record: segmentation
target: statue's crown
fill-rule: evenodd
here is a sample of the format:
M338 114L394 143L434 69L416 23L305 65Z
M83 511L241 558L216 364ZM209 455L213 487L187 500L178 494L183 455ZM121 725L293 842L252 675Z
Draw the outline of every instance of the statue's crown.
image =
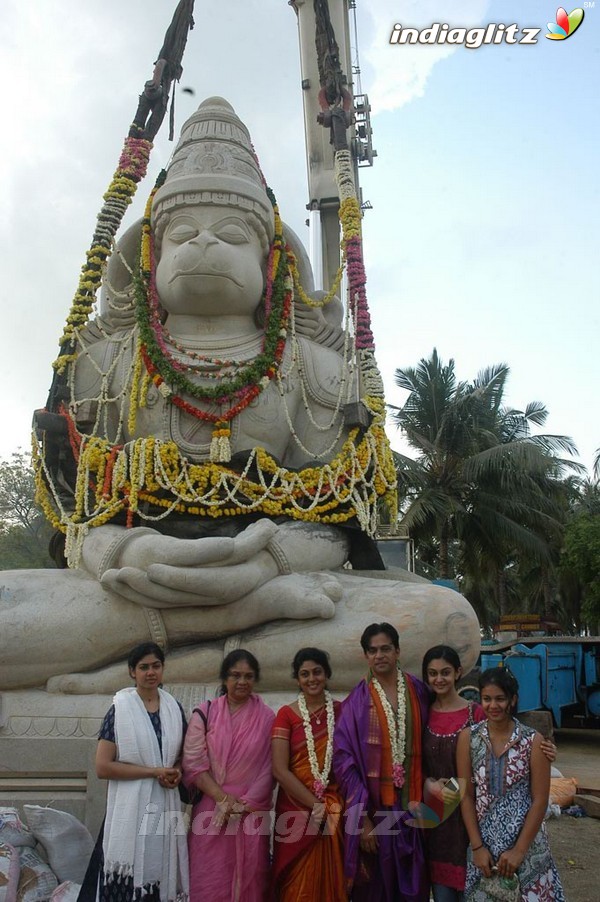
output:
M270 241L274 233L273 209L266 192L264 182L251 142L248 130L227 101L220 97L210 97L203 102L195 113L184 123L179 140L168 168L166 181L155 196L152 212L153 225L157 224L162 215L178 207L192 203L206 203L232 205L256 215L265 229Z

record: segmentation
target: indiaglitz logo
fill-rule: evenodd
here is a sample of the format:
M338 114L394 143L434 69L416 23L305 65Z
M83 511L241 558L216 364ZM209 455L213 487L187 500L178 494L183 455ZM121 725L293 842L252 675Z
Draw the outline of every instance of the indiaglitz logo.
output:
M544 36L551 40L564 40L572 36L582 23L585 15L583 8L577 8L573 10L568 14L564 8L560 7L556 13L556 23L547 23L549 33Z
M435 44L462 45L467 49L477 49L482 46L510 44L536 45L542 28L521 27L517 24L492 23L479 27L453 27L445 23L436 22L425 28L406 27L399 24L394 24L389 40L389 44L402 45L412 45L416 44L427 45ZM568 14L564 8L559 7L556 14L556 23L548 23L548 33L545 37L552 40L564 40L574 34L584 20L584 8L577 8Z
M395 24L389 39L390 44L404 45L409 44L438 44L461 45L468 49L477 49L483 45L516 44L535 45L541 28L520 28L516 23L509 25L504 24L490 23L486 26L470 28L462 27L453 27L444 23L434 23L429 27L422 29L411 27L404 27L400 24Z

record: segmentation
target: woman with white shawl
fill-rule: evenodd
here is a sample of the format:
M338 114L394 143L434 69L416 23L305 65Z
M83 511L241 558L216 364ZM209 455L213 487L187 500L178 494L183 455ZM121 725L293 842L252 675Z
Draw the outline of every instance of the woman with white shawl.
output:
M97 855L97 879L91 876L89 867L79 898L81 902L94 898L108 902L131 902L138 899L147 902L181 902L188 899L189 885L186 833L177 786L181 779L180 757L186 722L182 708L172 696L160 688L163 675L164 653L156 643L147 642L133 648L128 659L129 672L136 686L118 691L100 729L95 768L99 778L108 780L107 810L103 829L102 856Z

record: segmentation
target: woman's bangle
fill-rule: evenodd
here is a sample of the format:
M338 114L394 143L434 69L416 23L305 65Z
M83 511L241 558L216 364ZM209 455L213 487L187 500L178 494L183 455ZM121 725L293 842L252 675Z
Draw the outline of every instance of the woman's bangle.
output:
M480 845L476 847L472 847L472 851L473 853L485 847L485 845L486 844L482 843Z

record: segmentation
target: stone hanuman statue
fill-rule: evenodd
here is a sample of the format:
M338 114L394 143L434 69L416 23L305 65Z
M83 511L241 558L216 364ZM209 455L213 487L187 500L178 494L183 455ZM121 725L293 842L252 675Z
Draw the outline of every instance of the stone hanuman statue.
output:
M312 289L309 263L297 237L282 225L255 158L247 130L226 100L210 97L186 123L164 182L154 194L141 230L141 275L139 222L124 235L107 268L100 315L76 333L77 350L68 369L64 414L69 423L69 442L46 439L40 465L41 490L66 536L70 570L5 573L0 619L0 689L46 685L51 692L108 692L121 686L123 657L132 644L151 637L170 649L169 674L171 682L211 682L225 653L242 644L260 656L266 689L284 688L288 680L287 664L297 647L316 644L329 650L338 689L350 688L362 675L363 663L356 651L363 628L373 620L395 622L402 636L403 666L418 671L424 650L442 640L456 646L467 671L479 651L479 624L462 596L399 571L383 571L372 539L377 501L393 484L389 450L383 431L383 408L363 403L370 394L369 367L357 364L353 339L360 331L360 314L351 330L337 297L325 306L302 304L299 280Z

